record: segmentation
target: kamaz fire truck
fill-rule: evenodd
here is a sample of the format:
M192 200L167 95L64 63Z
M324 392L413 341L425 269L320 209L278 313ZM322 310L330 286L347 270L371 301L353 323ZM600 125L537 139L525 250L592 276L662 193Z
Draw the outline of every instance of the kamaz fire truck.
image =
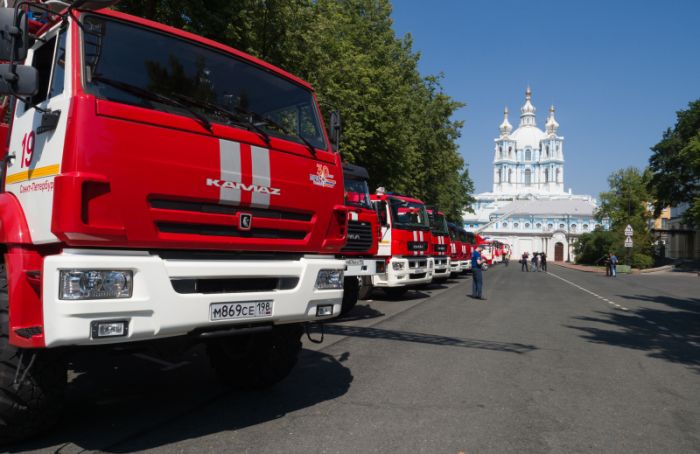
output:
M463 259L461 243L458 232L459 227L456 224L448 223L448 229L450 236L450 274L453 278L462 272L461 263Z
M434 270L434 261L430 254L431 232L427 211L424 202L409 196L387 193L381 188L371 197L378 211L381 228L381 233L378 252L378 257L383 258L386 263L385 273L379 273L373 276L373 286L382 288L389 295L397 297L406 292L410 286L427 284L432 281Z
M256 58L199 36L136 17L98 8L109 2L79 0L63 11L47 10L63 2L31 5L22 1L20 9L0 9L0 59L11 63L0 65L0 92L11 96L9 138L2 165L0 204L0 234L3 259L0 273L0 442L25 437L46 426L56 416L66 381L65 354L76 347L128 346L144 341L176 337L206 342L211 363L225 382L246 387L267 387L286 376L297 360L304 324L339 315L346 262L335 257L346 243L348 213L344 203L341 158L331 148L312 88L305 82ZM28 6L48 19L34 38L26 34ZM415 263L413 270L428 275L428 267Z
M361 288L366 288L372 285L372 276L386 271L386 264L384 260L376 258L380 233L377 213L372 204L368 186L369 174L365 168L347 163L343 163L345 195L345 201L348 211L348 225L347 242L340 255L346 262L343 301L341 313L347 313L357 304Z
M446 218L444 214L433 207L427 207L431 228L431 236L432 240L431 247L431 253L434 260L435 267L434 271L433 280L445 280L449 278L451 273L451 259L450 257L451 243L450 235Z

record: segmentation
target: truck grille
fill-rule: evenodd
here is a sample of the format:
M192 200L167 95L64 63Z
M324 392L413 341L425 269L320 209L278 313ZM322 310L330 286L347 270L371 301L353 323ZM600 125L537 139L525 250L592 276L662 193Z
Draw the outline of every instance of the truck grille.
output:
M302 240L306 237L307 232L300 231L258 228L253 228L247 231L238 230L235 227L216 225L163 222L157 222L156 224L160 232L166 233L185 234L190 234L208 236L221 236L245 238L285 239L298 240Z
M346 246L342 250L342 252L361 252L369 250L372 246L373 240L371 224L367 222L353 221L348 221L348 230Z
M304 240L311 231L313 213L249 207L242 207L215 203L180 200L171 200L159 198L153 198L149 200L152 211L156 228L162 233L243 238L274 239L279 240ZM243 230L236 226L239 213L251 214L252 218L252 227L248 230Z

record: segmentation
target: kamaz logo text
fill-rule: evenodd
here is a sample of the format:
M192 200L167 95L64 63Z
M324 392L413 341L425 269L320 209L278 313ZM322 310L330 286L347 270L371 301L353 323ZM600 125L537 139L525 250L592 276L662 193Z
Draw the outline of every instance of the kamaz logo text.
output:
M217 188L230 189L234 189L249 192L254 192L262 194L281 195L281 190L277 188L256 185L254 184L247 185L239 182L207 178L206 186L212 186Z
M360 240L361 238L360 234L349 234L347 235L348 239L353 240Z

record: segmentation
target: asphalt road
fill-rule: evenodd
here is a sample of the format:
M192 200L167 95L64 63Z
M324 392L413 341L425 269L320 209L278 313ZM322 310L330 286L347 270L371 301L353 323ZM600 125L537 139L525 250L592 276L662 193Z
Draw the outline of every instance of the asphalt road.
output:
M484 274L487 301L467 299L472 281L467 277L408 294L404 300L389 300L378 294L371 301L363 302L347 317L327 326L324 344L306 343L299 365L288 379L267 392L236 392L218 385L200 349L184 357L164 358L149 354L88 357L77 360L69 395L69 407L60 426L45 437L9 450L13 452L101 452L360 453L700 453L700 276L670 272L609 278L550 265L550 273L523 273L515 263L508 268L497 266Z

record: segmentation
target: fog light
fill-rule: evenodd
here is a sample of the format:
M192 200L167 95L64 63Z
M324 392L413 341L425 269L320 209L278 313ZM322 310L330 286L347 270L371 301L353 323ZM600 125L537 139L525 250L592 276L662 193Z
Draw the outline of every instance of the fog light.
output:
M111 337L123 337L128 335L128 321L124 320L107 320L103 321L95 321L91 322L91 331L93 339Z
M343 289L344 272L341 270L324 269L319 271L315 285L315 289Z
M60 273L60 293L59 298L63 300L110 299L131 297L132 292L133 272L129 271L101 270L62 270Z
M316 316L318 317L325 316L329 316L333 315L333 305L321 305L317 306Z
M403 270L405 266L406 265L402 262L393 262L392 265L393 270L398 271Z
M383 261L377 261L376 264L376 272L379 273L385 273L386 271L386 263Z

